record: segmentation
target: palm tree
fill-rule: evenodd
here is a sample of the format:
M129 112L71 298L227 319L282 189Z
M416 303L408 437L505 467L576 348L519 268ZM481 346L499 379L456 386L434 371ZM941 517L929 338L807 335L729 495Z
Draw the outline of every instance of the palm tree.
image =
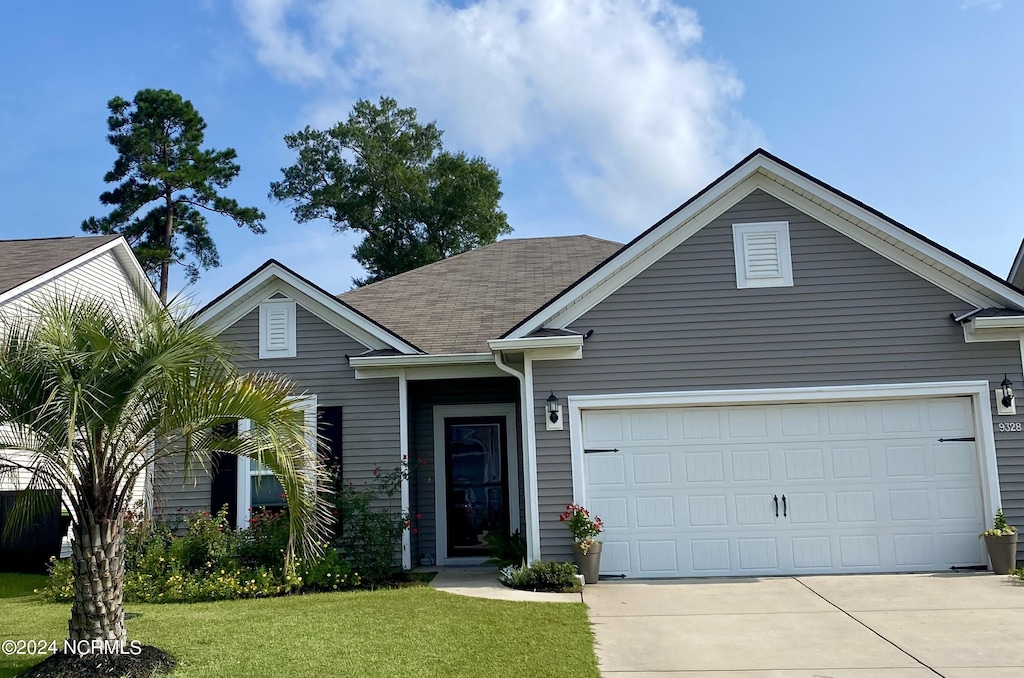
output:
M316 550L329 515L316 490L319 480L301 414L289 405L293 385L281 378L263 373L240 374L231 360L231 353L215 336L178 312L170 312L155 302L143 302L141 309L102 300L58 295L0 323L0 473L28 475L28 489L60 488L72 518L74 594L68 630L70 640L127 641L123 609L124 543L123 525L134 483L143 470L171 454L186 454L186 465L205 462L214 451L226 451L253 459L275 471L288 498L291 532L285 564L292 566L296 545L306 554ZM251 422L250 432L228 439L212 433L213 426L245 418ZM25 502L42 493L27 492Z

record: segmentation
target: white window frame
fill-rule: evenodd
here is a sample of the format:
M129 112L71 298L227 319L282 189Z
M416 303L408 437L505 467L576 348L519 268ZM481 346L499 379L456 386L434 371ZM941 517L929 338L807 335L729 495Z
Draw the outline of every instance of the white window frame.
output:
M292 299L268 299L259 304L259 359L290 358L296 357L296 302ZM269 349L269 321L271 309L284 309L286 313L286 347L282 349Z
M252 509L252 499L251 486L252 478L259 476L273 476L273 471L265 467L261 469L255 461L239 455L236 476L236 498L237 502L236 527L240 529L246 529L249 525ZM311 454L316 455L317 445L317 397L314 393L310 395L297 396L290 399L294 407L303 411L306 428L307 447ZM251 429L251 422L247 419L241 419L238 423L238 435L242 435Z
M734 255L735 259L737 289L794 286L793 278L789 232L789 221L759 222L733 224ZM777 239L780 276L771 277L747 277L747 255L744 238L748 235L774 233Z

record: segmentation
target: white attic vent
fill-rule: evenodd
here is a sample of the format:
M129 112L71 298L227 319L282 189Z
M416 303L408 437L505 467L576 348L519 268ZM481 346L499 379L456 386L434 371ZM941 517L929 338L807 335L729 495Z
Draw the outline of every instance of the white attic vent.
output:
M296 357L296 333L295 326L296 310L295 301L288 299L270 299L261 303L259 307L259 357L263 359Z
M734 248L738 288L792 286L793 282L788 226L788 222L771 222L767 223L733 224Z

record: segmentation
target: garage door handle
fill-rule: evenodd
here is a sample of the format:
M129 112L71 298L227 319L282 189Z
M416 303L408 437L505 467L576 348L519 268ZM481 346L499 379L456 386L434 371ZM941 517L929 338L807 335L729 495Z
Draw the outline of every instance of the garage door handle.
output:
M782 497L783 512L783 516L786 517L787 515L787 506L786 497L784 494Z
M776 519L779 515L778 508L778 496L774 494L773 498L775 511L775 515Z

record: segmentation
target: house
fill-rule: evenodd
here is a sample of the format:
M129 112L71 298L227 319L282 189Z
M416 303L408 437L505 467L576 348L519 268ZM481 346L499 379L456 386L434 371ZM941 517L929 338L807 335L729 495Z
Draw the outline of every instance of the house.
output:
M337 296L271 260L203 308L197 316L236 348L237 361L244 370L269 370L290 376L305 397L296 403L319 421L347 478L357 483L405 459L413 461L401 498L415 521L402 546L402 565L480 563L486 532L522 530L531 559L569 559L571 541L558 516L569 502L583 503L604 520L602 573L640 577L755 575L798 573L936 571L987 563L978 535L1001 505L1011 521L1024 526L1024 438L1013 392L1023 392L1024 291L769 153L759 149L624 247L586 236L506 240ZM183 484L181 468L166 468L173 481L159 481L162 511L209 509L228 496L240 527L252 506L264 504L247 461L242 467L193 473Z
M130 309L138 306L140 293L156 296L128 243L119 235L101 236L0 240L0 319L33 312L33 304L57 294L95 296ZM0 474L0 490L10 499L28 487L29 475L27 471ZM136 484L133 494L138 500L145 500L149 490L144 472ZM13 451L2 451L0 462L23 463L30 457ZM70 554L70 538L65 534L62 550L64 557Z

